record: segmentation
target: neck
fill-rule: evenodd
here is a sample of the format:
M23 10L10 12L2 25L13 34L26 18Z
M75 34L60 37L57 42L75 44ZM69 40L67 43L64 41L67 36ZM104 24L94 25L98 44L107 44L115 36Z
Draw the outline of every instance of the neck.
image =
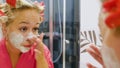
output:
M6 46L8 53L9 54L12 65L12 68L16 68L16 65L20 57L21 53L20 51L7 41L6 42Z

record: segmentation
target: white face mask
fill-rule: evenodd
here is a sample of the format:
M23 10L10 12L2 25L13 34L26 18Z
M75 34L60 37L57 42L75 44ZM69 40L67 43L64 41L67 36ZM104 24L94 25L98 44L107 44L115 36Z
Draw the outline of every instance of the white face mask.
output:
M109 47L105 46L102 46L101 52L104 63L105 63L105 67L108 68L120 68L120 63L117 57L116 56L116 55L113 49Z
M13 32L11 33L10 33L9 37L10 41L14 47L15 47L20 50L20 51L24 53L29 51L30 49L30 48L22 46L21 43L22 45L23 41L26 41L26 37L25 39L23 35L19 33L20 34Z
M31 32L29 33L28 34L26 38L29 39L33 38L34 36L36 39L37 35L35 35Z

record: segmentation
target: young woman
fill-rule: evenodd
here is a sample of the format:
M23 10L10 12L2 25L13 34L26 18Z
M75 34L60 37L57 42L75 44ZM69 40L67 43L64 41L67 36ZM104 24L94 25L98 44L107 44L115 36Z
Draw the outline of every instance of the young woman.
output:
M103 2L103 7L101 12L100 15L99 25L102 37L103 37L103 45L100 51L95 47L94 46L90 47L93 49L91 50L88 49L87 51L90 53L91 53L92 56L102 64L104 68L120 68L120 53L119 55L120 51L120 7L119 3L120 5L120 0L105 0L104 4ZM93 65L89 64L88 67L90 68L94 67Z
M39 36L38 32L39 24L41 24L43 20L44 5L43 3L39 3L35 2L36 3L30 2L29 2L26 0L12 0L14 1L7 0L7 3L0 5L0 20L2 24L3 33L4 37L3 38L0 42L0 68L52 68L54 67L52 61L50 53L47 47L43 44L42 40L43 36L43 34L42 32Z

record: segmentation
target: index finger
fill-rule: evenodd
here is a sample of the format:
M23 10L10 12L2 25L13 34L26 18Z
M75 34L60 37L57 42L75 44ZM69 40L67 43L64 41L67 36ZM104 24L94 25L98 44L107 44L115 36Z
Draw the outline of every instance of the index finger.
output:
M44 35L44 33L40 33L42 34L38 35L38 38L41 39L42 42Z
M90 47L92 50L96 52L96 54L100 55L101 57L101 54L99 48L96 48L98 47L93 44L91 44Z

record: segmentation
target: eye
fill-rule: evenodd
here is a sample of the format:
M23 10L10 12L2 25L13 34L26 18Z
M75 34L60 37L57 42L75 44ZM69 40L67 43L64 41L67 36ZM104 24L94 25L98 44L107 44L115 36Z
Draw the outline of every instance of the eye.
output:
M35 32L38 32L39 28L37 27L33 28L34 33Z
M26 32L28 28L25 26L23 28L22 26L19 30L22 32Z

